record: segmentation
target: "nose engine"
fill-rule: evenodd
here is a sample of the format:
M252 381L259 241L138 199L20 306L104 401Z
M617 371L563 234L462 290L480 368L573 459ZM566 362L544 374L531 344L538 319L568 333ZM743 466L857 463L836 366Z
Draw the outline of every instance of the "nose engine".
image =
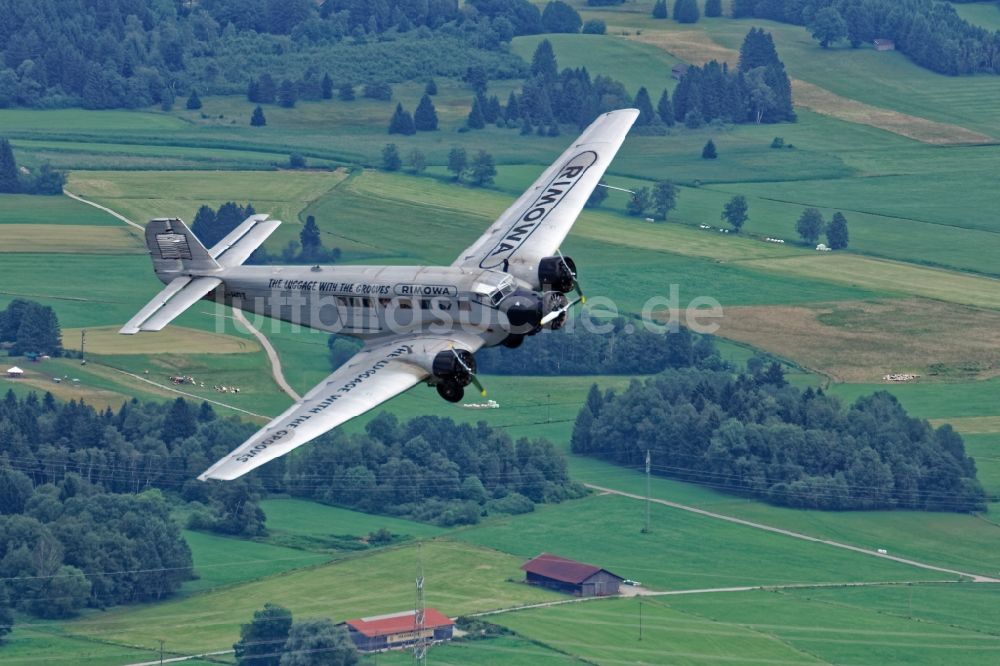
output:
M533 335L544 328L550 328L556 330L562 327L566 318L566 312L562 312L552 319L549 315L565 308L568 302L567 297L559 291L531 292L525 291L518 291L507 298L502 307L510 326L510 332L512 336Z

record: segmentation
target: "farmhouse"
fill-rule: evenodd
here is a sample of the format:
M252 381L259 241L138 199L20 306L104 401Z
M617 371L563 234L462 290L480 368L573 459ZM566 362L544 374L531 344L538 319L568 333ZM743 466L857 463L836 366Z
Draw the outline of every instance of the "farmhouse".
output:
M20 378L24 376L24 371L16 366L11 366L6 372L6 376L9 378Z
M418 633L415 611L411 610L392 614L368 617L343 622L347 627L351 638L358 650L369 652L405 647L414 644L420 637L429 642L450 640L453 634L454 622L434 608L427 608L424 613L423 630Z
M541 554L520 567L526 572L526 583L539 585L567 593L585 597L618 595L622 578L602 568L546 553Z
M888 51L895 50L895 44L893 40L889 39L882 38L878 38L873 41L874 46L877 51Z
M682 63L672 66L672 78L679 80L683 77L690 67L691 66L687 64Z

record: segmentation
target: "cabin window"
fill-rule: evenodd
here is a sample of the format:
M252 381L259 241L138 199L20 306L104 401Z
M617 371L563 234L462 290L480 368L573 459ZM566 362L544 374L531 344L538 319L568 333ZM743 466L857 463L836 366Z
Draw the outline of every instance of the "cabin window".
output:
M398 305L399 309L409 310L413 309L413 305L411 299L402 298L398 300Z
M349 307L349 301L347 297L341 296L337 296L336 299L339 306L344 307Z
M379 297L378 302L379 307L384 308L388 308L391 302L391 298L380 298Z
M471 301L464 299L458 301L458 309L461 311L467 312L471 311Z
M420 305L421 309L427 310L431 309L431 299L421 299L420 301Z

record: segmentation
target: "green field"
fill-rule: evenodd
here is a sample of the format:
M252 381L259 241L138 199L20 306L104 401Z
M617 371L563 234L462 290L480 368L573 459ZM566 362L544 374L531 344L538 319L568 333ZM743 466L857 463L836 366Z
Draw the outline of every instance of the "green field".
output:
M767 663L994 664L1000 651L1000 639L995 635L997 591L980 586L905 586L735 592L602 601L518 612L490 618L524 636L593 664L666 663L674 664ZM640 603L642 632L639 638Z
M296 617L330 617L337 621L354 617L405 610L413 606L414 582L421 560L425 568L427 604L451 616L555 599L558 595L508 580L520 580L519 559L505 553L449 541L430 541L418 549L415 545L379 551L302 571L283 574L247 584L145 606L124 607L101 613L90 613L66 626L73 634L128 645L157 646L156 638L167 633L175 650L190 654L228 648L239 635L239 625L252 617L253 611L269 601L287 606Z
M331 557L322 554L240 539L236 539L200 532L185 530L183 535L191 549L195 565L196 579L186 582L180 592L185 595L264 578L290 570L308 567L328 561Z
M120 221L100 210L64 196L39 196L4 194L0 197L0 224L72 225L121 226Z
M334 534L363 536L383 528L387 529L394 534L407 537L430 537L442 534L445 530L432 525L391 517L365 513L294 499L268 499L259 503L267 517L267 526L271 535L280 534L319 536Z
M479 666L561 666L580 663L578 659L548 648L536 642L517 637L503 637L491 639L454 642L432 647L428 653L428 663L439 664L443 666L463 666L474 663ZM413 663L413 654L408 651L393 651L377 654L377 663L387 666L406 666Z
M657 529L643 535L644 505L636 500L613 496L596 496L555 506L538 508L531 514L491 522L458 533L455 538L519 555L526 560L544 551L587 562L597 562L624 578L636 579L653 590L675 590L752 585L770 585L827 582L938 580L956 577L919 569L818 544L775 535L756 529L713 520L654 503L650 510Z
M1000 30L1000 9L993 1L982 1L972 3L954 4L955 9L959 15L968 22L992 31Z

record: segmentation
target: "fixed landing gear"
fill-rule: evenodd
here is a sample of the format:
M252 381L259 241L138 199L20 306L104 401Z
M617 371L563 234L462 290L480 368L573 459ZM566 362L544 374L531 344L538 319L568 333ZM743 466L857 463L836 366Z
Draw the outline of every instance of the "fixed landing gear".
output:
M464 396L464 388L455 382L447 381L436 384L437 391L442 398L449 402L456 403L462 400Z

